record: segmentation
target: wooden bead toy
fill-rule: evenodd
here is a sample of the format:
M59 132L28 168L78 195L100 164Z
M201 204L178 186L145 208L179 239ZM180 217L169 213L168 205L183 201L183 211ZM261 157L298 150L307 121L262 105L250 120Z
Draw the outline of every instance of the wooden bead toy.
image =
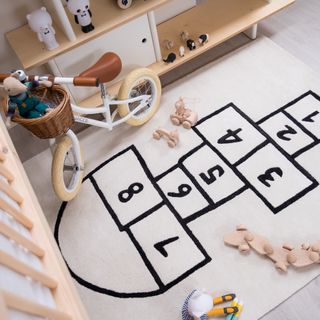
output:
M153 138L157 140L160 140L161 137L163 137L167 139L167 143L169 147L173 148L174 147L178 144L179 140L179 134L177 130L171 131L169 131L163 128L160 128L153 132Z

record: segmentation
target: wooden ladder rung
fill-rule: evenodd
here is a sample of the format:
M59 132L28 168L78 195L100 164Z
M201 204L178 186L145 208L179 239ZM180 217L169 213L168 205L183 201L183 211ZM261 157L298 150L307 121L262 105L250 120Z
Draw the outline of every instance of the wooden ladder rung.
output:
M0 291L0 319L3 320L9 320L9 317L7 307L3 297Z
M4 176L8 181L10 183L14 180L14 176L13 175L4 165L0 163L0 175Z
M10 215L27 228L31 230L33 226L33 222L26 216L20 212L19 211L4 200L0 198L0 208Z
M23 200L24 200L22 196L13 189L12 186L11 186L3 181L4 180L0 180L0 191L2 191L8 195L11 199L15 201L20 205L22 204Z
M4 301L7 307L26 313L38 316L52 320L72 320L72 318L69 314L62 312L57 309L48 307L43 305L24 298L12 293L2 290L2 296Z
M12 256L1 250L0 251L0 264L1 264L25 276L31 277L33 280L41 282L43 285L51 289L55 289L57 286L57 281L53 278L49 276L44 273L37 270L25 263L17 259Z
M8 238L14 240L14 241L30 251L32 253L41 258L44 256L45 252L42 248L32 241L22 235L4 222L0 221L0 233L7 237Z

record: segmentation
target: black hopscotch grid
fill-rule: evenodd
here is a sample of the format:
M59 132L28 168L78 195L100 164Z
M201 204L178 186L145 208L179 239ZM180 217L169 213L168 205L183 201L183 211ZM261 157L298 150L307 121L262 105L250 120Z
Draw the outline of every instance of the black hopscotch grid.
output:
M269 115L256 123L240 109L232 103L230 103L225 106L203 118L198 122L196 126L192 127L193 131L215 152L219 155L219 156L233 171L244 184L254 192L274 214L275 214L292 204L299 199L315 188L319 185L318 181L304 168L293 158L278 145L278 144L258 125L271 117ZM269 202L267 198L262 195L247 179L236 167L248 159L248 155L246 155L240 159L234 164L231 164L222 154L219 150L210 143L199 130L197 126L218 114L229 108L232 108L242 116L246 120L261 134L265 137L268 143L264 142L258 146L249 153L251 156L261 149L261 148L270 143L298 170L310 181L310 185L303 190L280 205L275 207ZM308 95L312 92L307 92L292 102L272 113L272 115L276 115L280 111L282 111Z
M213 260L207 253L199 241L187 226L186 222L182 219L178 213L168 200L156 182L146 163L134 145L131 146L123 150L104 162L88 174L82 181L90 180L96 192L118 228L120 232L126 232L142 259L146 267L160 289L148 292L131 292L133 293L118 292L92 284L75 273L70 267L65 259L64 259L73 278L82 285L93 291L112 296L122 298L141 298L159 295L165 292ZM139 222L163 206L167 206L185 232L203 256L203 260L199 262L172 281L166 284L163 283L160 277L147 257L146 254L141 246L134 236L130 228L134 224ZM157 192L162 197L163 201L151 208L142 215L138 217L124 226L120 222L116 214L108 202L93 176L98 171L110 162L123 155L129 151L133 151L143 170ZM55 226L54 235L61 252L59 241L59 229L64 212L67 206L67 202L63 202L60 208Z
M244 113L232 103L231 103L203 118L192 129L204 142L190 151L179 159L177 164L173 166L166 171L155 177L151 173L146 163L134 145L130 146L102 163L88 174L83 180L83 182L89 179L120 232L126 232L139 253L150 273L159 287L159 289L148 292L118 292L97 286L85 280L76 274L69 266L66 260L65 261L73 278L80 284L91 290L104 294L120 298L141 298L160 295L165 292L193 273L207 264L212 260L193 233L188 227L187 224L239 195L246 190L251 189L265 204L273 213L277 213L297 200L319 185L317 180L294 159L296 157L319 143L320 141L299 122L286 112L286 109L309 95L320 101L320 97L310 90L296 99L268 115L255 123ZM165 285L162 281L147 257L143 249L138 242L131 231L130 227L141 221L162 207L166 206L171 212L192 241L202 254L204 259L200 262L169 283ZM154 188L163 200L135 219L123 226L102 192L99 187L93 176L94 174L109 163L129 151L132 151L135 155L149 180ZM270 143L289 161L302 173L311 181L310 186L303 190L298 194L284 203L279 207L275 208L261 195L239 171L236 167L245 161L269 143ZM219 113L228 108L232 108L236 111L254 127L260 133L266 138L266 141L257 146L246 155L233 164L228 161L219 150L212 145L201 133L197 128L197 126ZM244 186L229 196L215 203L203 189L189 171L184 167L183 162L185 160L206 145L223 160L234 173L244 184ZM177 168L181 169L191 181L199 192L208 201L208 206L186 218L182 218L168 199L158 184L159 180ZM281 111L302 130L315 141L290 157L259 125L274 115ZM59 237L59 230L63 215L68 203L64 201L60 206L54 230L54 235L60 250Z

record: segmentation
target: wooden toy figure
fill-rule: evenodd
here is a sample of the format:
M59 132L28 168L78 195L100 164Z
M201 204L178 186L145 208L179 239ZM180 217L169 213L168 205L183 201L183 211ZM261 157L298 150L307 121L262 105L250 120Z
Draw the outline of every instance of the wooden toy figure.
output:
M189 129L194 125L195 125L198 119L198 114L194 111L190 109L186 108L184 101L182 97L180 97L178 101L175 104L175 113L171 114L170 117L171 120L174 125L178 125L182 124L185 129Z
M12 73L12 75L3 80L3 86L5 90L9 97L8 107L9 115L13 115L16 108L18 108L19 113L21 117L28 118L37 118L42 116L51 110L48 105L39 100L37 97L31 95L29 90L40 85L40 84L49 87L53 84L49 81L33 81L29 82L21 83L16 75Z
M163 128L159 128L153 132L153 138L157 140L160 140L161 137L163 137L167 139L167 143L169 147L174 148L179 142L179 134L177 130L171 131L169 131Z
M70 12L74 15L75 21L76 23L80 25L83 32L86 33L90 32L90 31L94 30L94 25L93 27L91 16L92 18L92 14L90 10L90 5L89 0L66 0L67 2L67 6Z
M209 35L207 34L202 34L198 37L198 41L200 45L203 45L209 41Z
M167 58L166 58L162 60L166 63L173 63L176 59L176 54L172 52L168 54Z
M52 19L50 15L47 11L45 7L42 7L42 8L34 11L27 15L28 24L33 31L37 33L38 39L41 42L43 42L48 50L52 50L58 47L59 46L56 40L55 35L55 31L52 25Z

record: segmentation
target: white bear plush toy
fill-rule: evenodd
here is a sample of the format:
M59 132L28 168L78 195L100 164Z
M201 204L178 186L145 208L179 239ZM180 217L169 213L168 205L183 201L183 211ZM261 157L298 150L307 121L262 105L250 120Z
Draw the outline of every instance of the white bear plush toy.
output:
M27 15L28 24L33 31L37 33L38 38L40 42L43 42L48 50L52 50L58 47L59 45L56 40L55 35L55 31L52 25L52 19L50 15L47 11L45 7L42 7L42 8L34 11Z
M67 6L70 12L74 15L75 21L76 23L80 25L83 32L86 33L90 32L90 31L94 30L94 27L91 20L92 14L90 10L90 5L89 0L66 0L67 2Z

